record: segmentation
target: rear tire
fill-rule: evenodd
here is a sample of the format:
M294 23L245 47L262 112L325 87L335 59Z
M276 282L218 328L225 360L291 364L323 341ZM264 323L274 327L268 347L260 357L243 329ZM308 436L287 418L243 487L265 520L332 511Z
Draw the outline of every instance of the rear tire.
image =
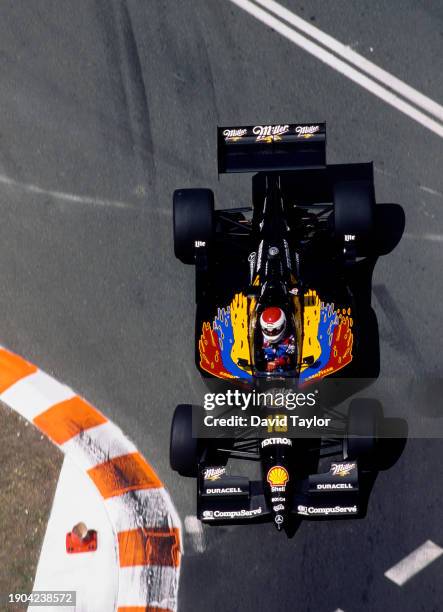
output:
M195 260L195 242L205 243L207 247L211 242L214 235L214 197L213 192L209 189L182 189L174 191L173 198L173 216L174 248L175 256L181 261L186 264L193 264Z
M171 468L181 474L182 476L193 477L197 476L198 470L198 464L200 456L199 449L199 439L192 436L192 405L178 405L175 410L171 426L170 439L170 462Z
M351 401L348 414L348 419L347 434L345 439L347 458L351 460L359 460L363 467L373 467L375 463L380 415L380 405L372 400L363 398L359 398Z
M364 177L340 176L334 182L333 188L334 208L334 228L335 238L340 249L345 251L345 255L350 254L359 257L369 256L375 253L375 200L373 180L372 176Z

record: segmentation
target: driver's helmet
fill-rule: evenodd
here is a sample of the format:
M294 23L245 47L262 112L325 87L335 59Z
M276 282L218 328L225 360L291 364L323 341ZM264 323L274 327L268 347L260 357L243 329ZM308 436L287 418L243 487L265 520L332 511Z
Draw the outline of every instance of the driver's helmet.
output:
M286 327L286 317L284 311L278 307L267 307L262 313L260 317L260 323L263 334L265 340L271 343L276 343L280 341L284 334Z

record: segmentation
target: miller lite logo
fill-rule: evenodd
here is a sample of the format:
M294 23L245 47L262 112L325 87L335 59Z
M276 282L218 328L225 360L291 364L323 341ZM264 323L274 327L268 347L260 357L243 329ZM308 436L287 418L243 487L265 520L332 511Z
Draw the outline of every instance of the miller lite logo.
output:
M348 463L332 463L331 466L330 473L335 476L345 477L350 475L352 471L354 471L356 467L356 462L350 462Z
M281 136L289 131L290 125L268 125L264 126L258 125L253 127L253 132L256 137L256 141L272 142L277 140L281 140Z
M300 126L300 125L295 128L295 131L298 137L309 138L320 130L320 126L318 125Z
M226 129L222 132L225 137L225 141L235 141L239 140L247 133L247 129L245 128L241 128L237 129Z

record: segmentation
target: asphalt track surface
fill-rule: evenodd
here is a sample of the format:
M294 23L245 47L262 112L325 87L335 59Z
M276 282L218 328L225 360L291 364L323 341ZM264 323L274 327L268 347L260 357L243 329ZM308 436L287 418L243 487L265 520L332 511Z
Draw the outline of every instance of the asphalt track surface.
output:
M208 186L214 189L219 207L249 203L249 177L216 177L215 125L328 121L328 162L375 161L377 200L402 203L407 215L406 235L395 252L378 262L374 280L374 304L380 327L382 372L406 381L413 377L442 377L443 277L442 271L443 185L440 138L315 59L226 0L161 1L3 0L0 6L0 280L1 343L28 358L84 395L124 429L151 461L170 490L182 518L195 513L195 484L172 473L168 464L169 423L176 403L200 401L202 388L193 363L194 271L173 259L171 230L171 193L177 187ZM279 610L313 612L395 610L431 612L442 609L441 558L400 588L382 574L428 538L442 546L441 495L443 448L441 440L410 440L397 464L377 478L365 521L304 523L290 541L270 525L205 529L205 553L195 553L190 545L184 558L179 602L182 612ZM287 2L286 6L438 102L443 99L441 68L443 13L437 2Z

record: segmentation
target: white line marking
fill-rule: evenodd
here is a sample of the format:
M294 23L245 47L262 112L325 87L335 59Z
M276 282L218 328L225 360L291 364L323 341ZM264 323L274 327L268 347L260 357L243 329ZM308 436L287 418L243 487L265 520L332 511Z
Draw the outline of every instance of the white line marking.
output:
M432 119L384 87L335 56L293 29L249 0L229 0L298 46L306 51L384 101L441 137L443 137L443 125Z
M443 194L440 192L429 187L423 185L419 185L419 188L427 193L440 197L443 197Z
M26 192L41 195L53 197L53 198L69 202L100 206L109 206L121 208L129 208L133 205L124 202L104 199L86 196L80 196L75 194L45 189L33 184L19 182L12 178L2 174L0 174L0 183L15 188L20 189Z
M443 242L443 235L441 234L426 234L420 235L408 233L404 233L403 237L408 239L417 240L425 240L433 242Z
M0 399L27 419L31 421L38 415L56 404L75 396L74 391L42 371L38 371L23 378L14 384L0 395Z
M361 71L365 72L383 84L396 92L430 114L443 121L443 107L433 100L426 96L385 70L381 68L361 55L342 43L298 16L273 0L255 0L255 2L313 38L318 42L357 67Z
M401 561L384 573L385 577L389 579L399 586L404 584L415 575L443 554L443 548L428 540Z
M203 553L206 547L203 529L201 523L196 516L186 516L184 522L185 531L190 537L192 545L195 551L199 553Z

